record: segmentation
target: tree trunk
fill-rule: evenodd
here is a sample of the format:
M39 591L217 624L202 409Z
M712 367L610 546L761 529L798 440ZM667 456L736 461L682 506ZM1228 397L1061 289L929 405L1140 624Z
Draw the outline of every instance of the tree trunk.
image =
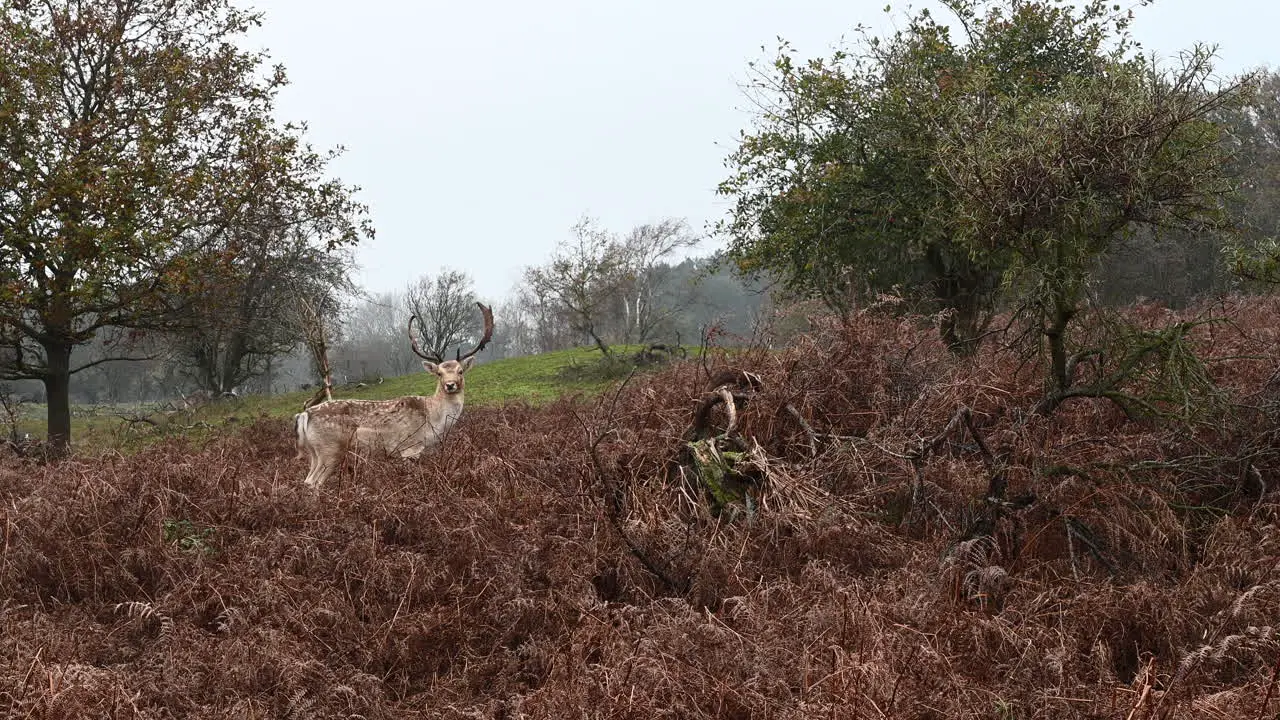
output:
M934 297L940 307L951 312L941 321L939 329L942 338L952 353L961 356L973 355L978 347L978 341L989 318L988 310L994 290L998 283L998 274L976 264L963 255L953 257L941 248L932 248L929 255L929 261L936 276L933 282Z
M241 366L245 357L246 341L243 332L237 331L233 335L224 354L223 359L218 386L215 390L220 394L234 391L235 387L241 381Z
M586 331L602 354L606 358L612 358L612 353L609 347L595 331L593 327L588 327Z
M955 302L948 307L952 311L942 319L939 330L942 338L950 351L957 356L970 356L976 353L978 346L978 337L981 331L981 310L963 302Z
M1054 302L1054 311L1043 331L1049 347L1050 365L1049 381L1045 396L1034 408L1034 413L1047 416L1052 413L1065 399L1074 379L1069 368L1070 362L1066 346L1066 330L1076 311L1063 299L1056 298Z
M47 398L47 438L50 457L59 458L64 457L69 453L71 438L71 413L69 393L70 381L70 360L72 347L70 343L52 343L43 345L47 358L47 374L43 377Z

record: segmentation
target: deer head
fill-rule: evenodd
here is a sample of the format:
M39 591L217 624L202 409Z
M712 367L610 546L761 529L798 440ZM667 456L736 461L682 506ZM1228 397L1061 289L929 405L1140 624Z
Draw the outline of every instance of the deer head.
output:
M414 321L418 319L416 315L411 315L407 329L412 351L422 359L424 368L437 377L437 394L455 395L462 392L464 388L464 374L473 364L475 355L484 349L492 337L494 325L491 307L478 302L484 319L484 328L483 335L476 347L464 355L458 349L454 360L444 360L437 355L423 352L416 341L412 330Z

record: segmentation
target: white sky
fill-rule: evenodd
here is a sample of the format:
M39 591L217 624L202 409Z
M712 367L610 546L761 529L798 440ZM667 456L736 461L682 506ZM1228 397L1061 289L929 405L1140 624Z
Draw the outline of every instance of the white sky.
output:
M805 57L824 55L860 22L884 30L906 5L894 2L894 15L884 14L885 0L452 0L247 0L266 17L249 42L286 66L292 84L281 95L279 117L308 123L310 140L320 149L342 144L347 150L332 168L345 182L362 186L361 199L369 205L378 236L358 251L361 285L374 292L401 288L417 276L448 266L471 273L481 296L495 301L507 295L526 265L543 263L579 216L589 213L617 232L667 216L685 217L696 231L723 214L728 204L713 191L726 174L723 160L750 119L741 89L749 61L765 58L783 36ZM1168 56L1201 41L1220 45L1220 69L1226 74L1277 61L1274 34L1280 23L1280 3L1269 0L1159 0L1138 12L1134 33L1147 50Z

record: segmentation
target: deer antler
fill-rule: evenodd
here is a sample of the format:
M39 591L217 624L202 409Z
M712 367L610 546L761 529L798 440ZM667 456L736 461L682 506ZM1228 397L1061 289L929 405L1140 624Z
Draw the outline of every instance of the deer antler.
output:
M412 329L414 321L418 319L416 314L411 313L408 326L408 334L410 341L412 351L422 359L438 364L444 361L438 356L425 353L420 349L413 334Z
M475 355L484 349L492 337L494 326L493 316L491 307L479 302L476 302L482 312L484 320L484 331L483 336L476 347L465 355L461 354L461 350L459 347L456 352L456 360L460 362Z

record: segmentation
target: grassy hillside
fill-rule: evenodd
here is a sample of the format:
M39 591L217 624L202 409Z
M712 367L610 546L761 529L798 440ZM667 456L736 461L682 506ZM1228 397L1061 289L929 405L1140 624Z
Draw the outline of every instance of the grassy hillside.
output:
M826 326L780 353L749 353L733 359L764 382L738 416L736 468L754 502L734 513L712 513L701 465L685 441L708 383L699 363L690 362L634 378L619 392L539 404L477 405L440 448L415 461L355 460L317 494L303 487L287 424L275 420L217 433L206 443L169 440L128 455L108 453L47 466L0 459L0 717L66 718L555 718L911 718L920 720L1270 718L1280 709L1280 388L1280 300L1249 300L1214 307L1228 321L1194 329L1192 338L1223 405L1191 424L1129 417L1107 400L1073 398L1048 417L1027 412L1043 393L1043 367L993 340L971 358L956 359L918 322L866 313ZM1172 313L1141 307L1130 314L1139 323L1170 320ZM713 434L728 421L710 414Z
M165 435L180 434L190 437L207 437L210 431L264 418L291 417L313 396L312 390L267 396L256 395L216 401L193 412L168 416L151 406L77 406L73 411L73 439L78 450L90 450L106 448L132 449L145 442ZM544 404L566 394L597 392L614 380L597 371L599 352L591 348L577 348L533 356L492 361L478 365L467 374L467 403L469 407L497 405L510 401ZM334 398L382 399L414 394L431 394L435 392L435 377L422 370L405 376L390 378L381 383L364 387L337 387ZM44 436L44 405L29 405L20 429L37 437ZM619 352L630 352L632 348L620 347Z
M599 351L589 348L576 348L532 356L485 362L466 374L466 400L468 405L483 406L515 401L542 404L568 393L597 391L609 383L608 379L596 377L591 379L567 379L566 369L583 368L581 375L591 375L589 368L599 361ZM361 388L337 388L335 398L385 399L409 395L428 395L435 392L435 378L423 369L408 375L387 379L382 383ZM246 407L253 411L273 416L282 416L295 414L312 393L308 391L246 400Z

